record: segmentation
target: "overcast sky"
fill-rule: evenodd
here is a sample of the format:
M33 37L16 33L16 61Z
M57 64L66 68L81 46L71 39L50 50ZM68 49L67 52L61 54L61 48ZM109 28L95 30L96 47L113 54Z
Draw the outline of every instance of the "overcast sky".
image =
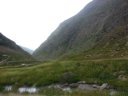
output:
M1 32L6 36L14 41L19 45L26 47L27 47L34 50L35 49L42 43L46 40L51 33L52 32L56 29L59 24L66 19L74 15L80 11L87 3L91 1L92 0L0 0L0 32Z

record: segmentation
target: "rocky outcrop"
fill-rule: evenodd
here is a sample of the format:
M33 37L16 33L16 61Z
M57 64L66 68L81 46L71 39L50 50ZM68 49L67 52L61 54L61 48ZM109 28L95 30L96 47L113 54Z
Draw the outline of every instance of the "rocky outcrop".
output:
M46 86L38 87L30 87L30 86L28 87L26 86L18 88L17 91L20 93L27 93L34 94L40 92L42 90L48 89L52 89L53 91L53 89L62 91L68 93L66 92L71 93L75 90L78 91L86 91L88 92L93 91L91 92L96 91L103 91L107 90L110 94L110 96L114 96L117 92L117 90L111 88L109 84L105 83L101 85L97 84L89 84L84 82L86 81L80 81L76 83L67 84L69 83L62 84L58 83L59 84L54 84ZM5 92L11 92L15 90L16 91L15 87L11 85L7 85L9 86L5 86L4 89Z
M113 89L112 88L109 84L105 83L101 85L97 84L91 84L85 83L81 83L77 82L79 83L75 83L67 84L68 83L64 84L53 84L48 86L48 88L61 89L61 90L68 89L70 90L64 90L67 91L71 91L73 89L81 90L86 91L94 91L98 90L101 91L106 90L110 90L117 91Z

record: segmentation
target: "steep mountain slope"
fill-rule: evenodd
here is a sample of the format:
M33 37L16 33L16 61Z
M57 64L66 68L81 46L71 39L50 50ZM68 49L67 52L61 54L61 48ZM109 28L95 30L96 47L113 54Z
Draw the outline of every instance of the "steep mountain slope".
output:
M32 56L30 55L17 45L16 44L16 43L6 37L1 33L0 34L0 64L9 62L24 61L28 61L33 60Z
M128 12L128 1L126 0L93 0L92 2L87 5L84 9L75 16L63 22L51 35L34 53L33 55L37 58L41 60L55 59L59 57L68 58L74 56L74 54L79 56L81 56L77 54L82 54L82 57L86 58L91 57L97 58L98 57L116 57L114 56L120 57L124 57L128 55L128 23Z

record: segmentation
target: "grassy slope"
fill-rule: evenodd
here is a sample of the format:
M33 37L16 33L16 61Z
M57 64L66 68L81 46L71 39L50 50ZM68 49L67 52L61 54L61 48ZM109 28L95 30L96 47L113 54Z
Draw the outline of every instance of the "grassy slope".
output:
M30 63L34 61L36 61L33 57L24 51L18 52L20 51L10 49L5 47L2 47L5 49L3 50L0 49L0 65L4 65L5 67L5 65L14 64L12 65L17 64L19 65L25 63L29 63L30 61Z
M106 83L106 82L121 90L127 90L128 86L128 80L120 80L118 79L119 75L128 76L128 60L96 60L93 61L59 61L41 64L29 67L17 68L3 68L3 66L0 70L0 85L13 84L17 86L21 86L26 85L33 86L33 85L37 86L41 86L59 82L62 83L66 83L66 82L70 83L75 82L82 80L84 80L89 83L100 83L98 84Z
M95 55L100 54L100 51L102 51L102 49L106 51L111 51L111 53L106 52L107 57L112 54L112 55L115 54L115 55L110 57L113 57L117 56L116 54L124 53L126 52L127 53L122 55L128 56L128 34L127 21L128 23L127 16L127 10L128 5L127 1L123 0L100 0L102 1L97 0L93 0L90 4L85 7L82 11L75 16L63 22L40 47L35 51L33 55L38 59L41 60L58 59L60 57L64 55L73 56L77 54L83 53L83 51L87 51L92 49L93 48L97 48L91 53L95 53ZM125 52L124 51L120 52L114 50L120 49L118 48L125 50ZM104 48L108 48L110 50L108 50ZM101 58L104 54L100 56Z

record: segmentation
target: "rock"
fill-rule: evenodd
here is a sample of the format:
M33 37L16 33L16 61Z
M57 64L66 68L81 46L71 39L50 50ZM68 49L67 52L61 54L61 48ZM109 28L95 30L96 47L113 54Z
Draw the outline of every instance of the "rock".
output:
M56 85L49 85L48 88L60 89L61 89L62 85L58 84L54 84Z
M61 87L64 87L62 88L67 87L70 85L67 83L63 84L62 83Z
M24 64L20 64L23 66L27 65L23 63Z
M69 85L71 88L77 88L79 84L77 83L73 83Z
M93 85L86 84L80 84L78 87L78 89L83 90L85 90L92 91L97 89L92 86Z
M12 86L5 86L5 91L12 91Z
M99 89L100 87L101 86L95 84L91 86L94 88L95 88Z
M49 85L48 88L60 89L64 89L65 88L70 87L69 84L65 83L67 84L57 84Z
M33 94L31 93L36 93L37 92L37 88L33 87L32 88L28 88L27 91L28 93Z
M62 91L71 93L72 91L70 87L66 87L68 88L63 88Z
M128 79L127 77L123 75L119 75L118 78L118 79L123 81L127 81Z
M118 72L114 72L113 75L115 76L122 75L126 73L125 71L120 71Z
M100 90L103 90L108 88L108 83L105 83L100 86Z
M37 88L33 87L22 87L18 89L18 92L22 94L23 93L27 93L25 92L32 94L37 92L38 91Z
M20 93L25 93L26 92L26 88L22 88L24 87L18 89L19 94Z

